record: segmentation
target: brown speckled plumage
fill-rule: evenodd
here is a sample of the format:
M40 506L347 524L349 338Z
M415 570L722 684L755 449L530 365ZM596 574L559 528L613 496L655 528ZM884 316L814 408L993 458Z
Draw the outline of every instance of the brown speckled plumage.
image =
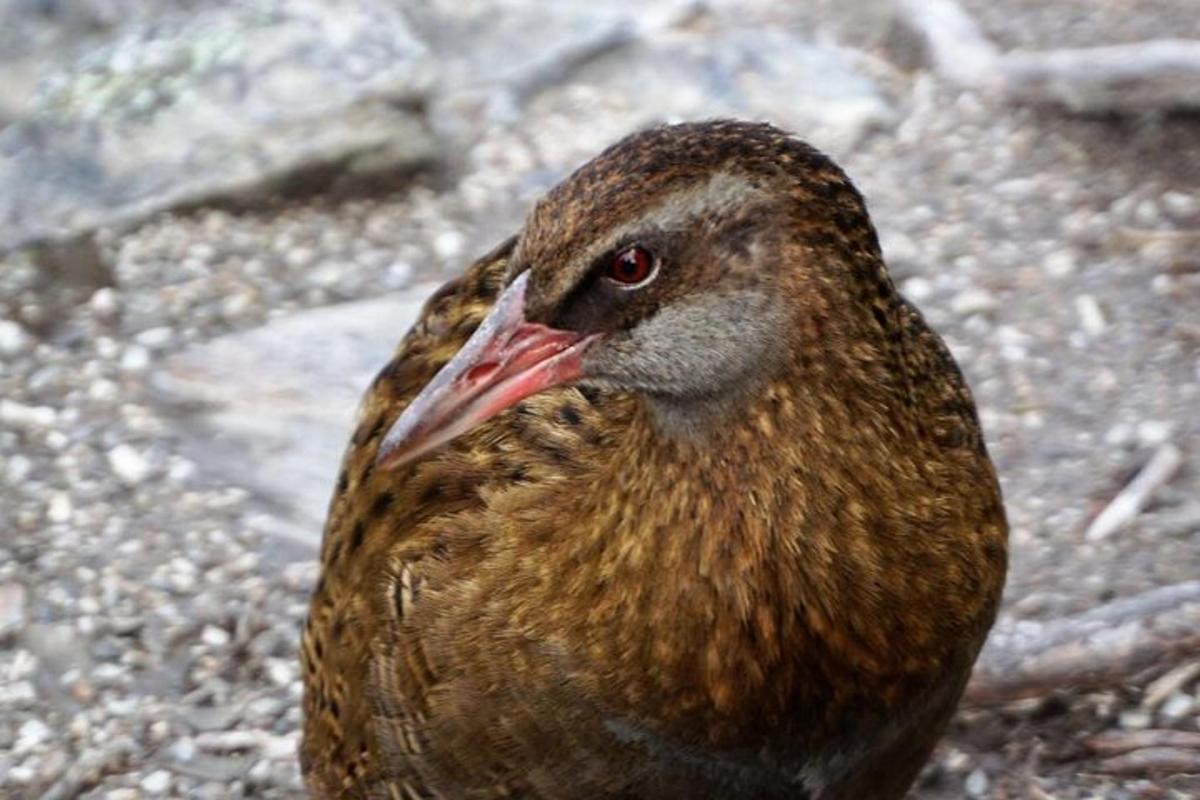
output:
M653 129L617 144L576 172L535 207L522 233L479 261L434 297L366 396L333 498L321 552L322 569L303 637L305 735L301 763L315 798L899 798L944 728L995 612L1005 572L1006 527L998 489L966 386L943 344L892 286L861 198L841 171L818 152L766 125L714 122ZM405 407L466 342L505 284L529 269L528 318L574 329L612 331L611 362L635 351L623 332L663 311L704 301L704 293L765 298L762 366L747 370L716 398L664 400L656 387L632 390L614 379L548 388L417 460L390 469L375 465L381 441ZM650 289L610 307L588 299L596 257L633 237L663 254L662 275ZM680 223L665 199L705 212ZM722 347L692 330L688 346Z

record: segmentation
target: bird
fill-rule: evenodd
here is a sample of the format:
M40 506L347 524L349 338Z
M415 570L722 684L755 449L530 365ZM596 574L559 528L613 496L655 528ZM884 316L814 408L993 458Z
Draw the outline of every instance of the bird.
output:
M320 551L320 570L299 644L304 690L300 766L313 798L523 798L883 800L905 796L947 725L996 613L1007 565L1007 527L1001 493L969 389L948 348L892 283L863 198L840 167L814 147L768 123L718 119L662 125L630 134L575 170L534 204L520 230L435 292L365 394L334 490Z

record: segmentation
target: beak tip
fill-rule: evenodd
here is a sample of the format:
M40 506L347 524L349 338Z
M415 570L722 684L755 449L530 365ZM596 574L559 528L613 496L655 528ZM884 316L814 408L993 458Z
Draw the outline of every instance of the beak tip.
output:
M457 353L442 367L407 406L380 441L374 460L375 468L389 470L410 463L478 425L528 395L572 380L579 375L582 352L596 338L526 322L524 314L525 289L530 275L525 270L498 297L492 309Z
M374 460L375 468L382 470L388 470L395 466L398 460L396 457L395 448L383 446L381 445Z
M376 468L383 470L393 469L407 460L409 448L406 447L409 437L399 435L395 424L385 435L380 443L374 460Z

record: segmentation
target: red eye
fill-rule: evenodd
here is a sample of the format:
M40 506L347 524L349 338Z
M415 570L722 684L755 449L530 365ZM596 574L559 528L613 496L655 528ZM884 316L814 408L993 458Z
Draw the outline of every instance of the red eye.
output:
M632 285L639 284L647 280L651 276L654 269L654 257L646 248L639 246L631 246L614 255L608 267L606 275L610 280L623 285Z

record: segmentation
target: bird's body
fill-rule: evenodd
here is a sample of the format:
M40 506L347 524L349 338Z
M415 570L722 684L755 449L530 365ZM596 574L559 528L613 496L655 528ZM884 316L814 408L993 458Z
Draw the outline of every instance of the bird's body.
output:
M538 205L523 231L437 294L368 393L337 485L322 548L322 572L303 639L306 726L301 761L313 795L320 798L899 798L918 772L952 711L993 617L1004 575L1006 527L998 489L966 387L943 344L893 289L860 198L840 171L821 155L768 126L720 122L655 129L620 143L577 172ZM511 381L493 378L491 328L518 325L550 343ZM550 375L517 397L514 384L551 361Z

